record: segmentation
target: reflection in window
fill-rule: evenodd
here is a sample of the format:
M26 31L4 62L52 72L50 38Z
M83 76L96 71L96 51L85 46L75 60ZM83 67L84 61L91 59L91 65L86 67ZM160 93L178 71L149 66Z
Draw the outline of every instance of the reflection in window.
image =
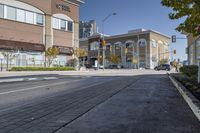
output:
M4 16L4 6L0 4L0 18L3 18Z
M59 19L55 18L53 18L53 28L58 29L59 29Z
M7 7L7 17L8 19L15 20L16 18L16 9L12 7Z
M25 22L25 11L20 9L17 9L17 21L24 22Z
M65 20L61 20L61 30L66 30L66 21Z
M26 22L32 24L34 23L34 16L33 12L26 11Z
M43 25L43 15L39 14L36 14L36 24L41 25Z
M73 22L69 21L68 22L68 31L73 31Z

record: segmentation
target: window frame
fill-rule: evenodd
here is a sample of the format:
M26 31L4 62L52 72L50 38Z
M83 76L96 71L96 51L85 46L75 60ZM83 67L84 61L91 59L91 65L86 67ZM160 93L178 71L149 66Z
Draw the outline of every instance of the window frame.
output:
M35 24L38 25L44 25L44 15L39 13L34 13L36 14L35 17ZM42 23L38 22L37 20L38 16L37 18L38 15L42 17Z
M67 29L67 21L63 19L60 19L60 30L62 30L66 31ZM62 27L62 22L66 23L65 24L65 27Z
M73 28L74 30L73 25L73 21L67 21L67 30L71 32L73 32ZM72 25L70 25L70 24L71 24ZM70 27L71 26L71 29Z
M26 18L26 11L22 9L18 9L17 7L16 12L16 21L21 22L25 22ZM24 15L23 18L24 16L23 21L19 20L18 17L18 11L23 11L24 13Z
M2 17L0 15L0 19L1 18L5 18L5 14L4 16L5 12L5 8L4 4L0 4L1 7L2 5Z
M9 20L11 20L16 21L17 19L17 8L12 6L6 6L6 17L3 17ZM9 13L8 12L9 8L11 9L15 9L13 10L15 11L13 15L15 15L14 18L10 18L8 17Z

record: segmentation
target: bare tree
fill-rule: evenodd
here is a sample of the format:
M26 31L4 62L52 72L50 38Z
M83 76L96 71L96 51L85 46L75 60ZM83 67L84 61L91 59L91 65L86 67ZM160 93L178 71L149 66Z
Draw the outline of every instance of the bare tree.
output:
M9 61L10 63L10 67L11 65L12 60L16 57L16 56L14 52L15 51L3 51L2 54L3 55L5 60L6 60L6 69L8 72L9 66Z

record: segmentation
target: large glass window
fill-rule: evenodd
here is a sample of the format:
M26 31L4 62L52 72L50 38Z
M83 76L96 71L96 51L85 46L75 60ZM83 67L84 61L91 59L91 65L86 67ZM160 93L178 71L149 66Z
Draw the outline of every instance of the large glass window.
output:
M68 22L68 31L73 31L73 22L69 21Z
M59 29L59 19L55 18L53 18L53 28L58 29Z
M0 18L3 18L4 16L4 6L0 4Z
M7 18L12 20L16 20L16 8L10 7L8 5L7 10Z
M34 13L32 12L26 11L26 21L27 23L34 24Z
M24 22L25 22L25 11L23 10L17 9L17 21Z
M43 25L43 15L39 14L36 14L36 24L41 25Z
M66 30L66 21L65 20L61 20L61 30Z
M155 48L157 47L157 45L156 41L152 41L152 47Z

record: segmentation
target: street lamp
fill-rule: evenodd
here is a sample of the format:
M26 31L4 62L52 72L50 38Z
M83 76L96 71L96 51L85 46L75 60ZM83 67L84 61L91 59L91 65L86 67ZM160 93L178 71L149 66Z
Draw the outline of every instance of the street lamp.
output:
M106 43L104 39L104 23L109 17L117 15L115 14L117 13L113 13L111 14L110 14L103 19L102 22L102 37L103 51L103 71L105 68L105 53L106 47Z

